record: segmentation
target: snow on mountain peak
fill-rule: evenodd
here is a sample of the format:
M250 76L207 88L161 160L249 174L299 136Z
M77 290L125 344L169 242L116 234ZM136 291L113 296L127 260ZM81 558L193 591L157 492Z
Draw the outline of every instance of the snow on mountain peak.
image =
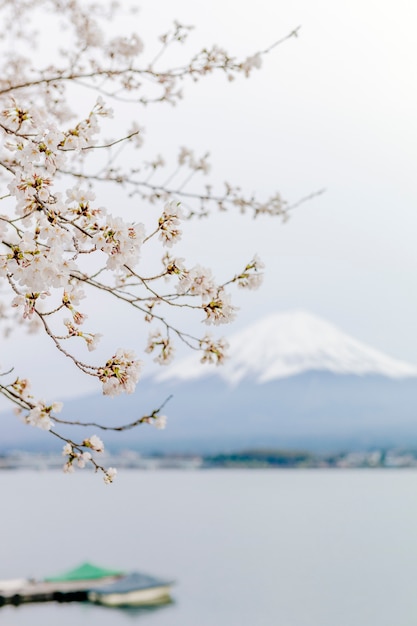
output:
M216 373L233 385L247 378L262 383L303 373L309 371L326 371L338 374L366 375L371 374L397 378L417 376L417 367L389 357L378 351L350 337L331 324L306 312L297 311L270 315L228 338L230 345L230 357L223 366L203 365L199 364L198 354L180 360L158 376L159 380L175 379L180 380L190 380L200 378Z

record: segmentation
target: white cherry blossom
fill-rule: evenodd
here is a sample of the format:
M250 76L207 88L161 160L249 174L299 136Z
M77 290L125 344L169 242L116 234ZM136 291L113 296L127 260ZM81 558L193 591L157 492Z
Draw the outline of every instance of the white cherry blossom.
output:
M99 370L99 375L103 385L103 395L116 396L123 392L130 394L134 392L140 373L142 364L140 360L135 359L135 354L131 351L119 349L113 357L107 361L105 366Z

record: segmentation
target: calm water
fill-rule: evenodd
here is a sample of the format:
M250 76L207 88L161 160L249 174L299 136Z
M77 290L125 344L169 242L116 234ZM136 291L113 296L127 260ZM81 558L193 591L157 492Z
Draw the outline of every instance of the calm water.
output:
M417 471L252 471L193 471L121 472L112 487L106 487L98 477L89 473L67 476L56 473L0 473L1 512L0 578L47 575L73 566L86 559L111 567L135 569L176 579L173 604L153 611L127 611L75 604L59 605L49 604L0 608L0 624L7 626L105 626L110 625L175 626L415 626L417 622Z

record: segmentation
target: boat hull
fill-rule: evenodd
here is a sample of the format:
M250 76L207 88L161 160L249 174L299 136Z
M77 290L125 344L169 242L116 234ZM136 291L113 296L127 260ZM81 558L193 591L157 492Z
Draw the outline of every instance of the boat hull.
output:
M161 586L148 588L119 593L102 593L91 591L88 594L88 601L108 606L141 606L161 604L171 601L170 592L170 585L163 585Z

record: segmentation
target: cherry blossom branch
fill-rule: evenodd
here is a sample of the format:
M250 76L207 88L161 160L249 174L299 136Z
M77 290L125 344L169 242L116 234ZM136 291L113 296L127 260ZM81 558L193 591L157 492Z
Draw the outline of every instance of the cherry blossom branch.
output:
M247 77L262 65L263 57L285 41L297 36L299 28L241 61L218 46L202 49L171 68L165 63L169 46L184 43L192 29L176 22L173 28L161 36L157 51L149 62L141 59L143 44L137 33L114 33L113 19L118 13L117 5L76 0L2 0L0 10L3 27L0 38L3 63L0 78L0 179L3 184L0 224L0 284L5 286L6 315L0 308L0 322L24 324L29 332L36 327L80 372L96 378L106 396L134 392L143 364L130 349L118 348L99 366L75 355L73 338L82 339L88 352L94 351L101 336L93 329L84 330L86 311L83 302L96 289L136 311L151 328L143 351L161 365L167 365L174 357L176 340L202 355L200 361L220 365L227 356L227 340L204 333L197 337L187 332L188 315L201 318L205 325L218 327L233 320L237 313L228 287L258 289L263 279L263 265L257 254L227 280L217 281L209 269L170 253L180 243L184 219L208 216L213 208L257 215L266 214L286 219L292 209L322 193L322 189L290 205L277 193L263 201L226 182L223 192L214 192L211 184L196 191L197 175L208 175L210 165L207 153L198 158L191 149L182 147L171 173L167 173L164 158L159 154L150 161L139 160L143 129L118 109L115 115L131 126L117 132L115 138L103 139L103 120L114 115L100 94L117 102L178 103L183 85L220 71L230 80L238 75ZM1 373L0 393L13 404L25 423L49 432L64 443L65 472L89 464L104 474L105 483L113 482L115 469L105 468L94 458L104 450L104 444L95 434L78 443L56 431L55 425L78 425L120 432L147 423L163 429L166 417L160 414L169 398L151 413L121 426L56 418L63 405L59 402L48 403L31 395L29 379L17 377L6 383L13 370ZM129 222L120 215L119 206L97 207L94 188L105 182L118 188L118 206L136 194L148 205L142 221ZM48 30L53 19L65 22L68 41L53 52ZM97 101L87 114L81 112L84 98L78 98L79 86L96 92ZM39 20L39 37L30 30L30 10L48 11L49 20ZM153 250L159 246L160 258L144 275L142 257L153 258ZM54 59L47 68L37 62L47 44L48 58ZM182 323L174 324L171 319L173 310L187 312ZM102 28L108 19L113 28ZM77 98L71 96L75 85ZM40 55L34 48L39 42Z
M75 420L64 420L53 416L54 421L60 424L74 425L79 426L96 428L107 431L115 431L119 432L132 429L141 424L149 423L153 420L157 419L159 415L168 402L173 398L172 394L164 400L164 401L158 408L153 410L150 414L144 416L132 422L119 426L108 426L95 422L83 422Z

